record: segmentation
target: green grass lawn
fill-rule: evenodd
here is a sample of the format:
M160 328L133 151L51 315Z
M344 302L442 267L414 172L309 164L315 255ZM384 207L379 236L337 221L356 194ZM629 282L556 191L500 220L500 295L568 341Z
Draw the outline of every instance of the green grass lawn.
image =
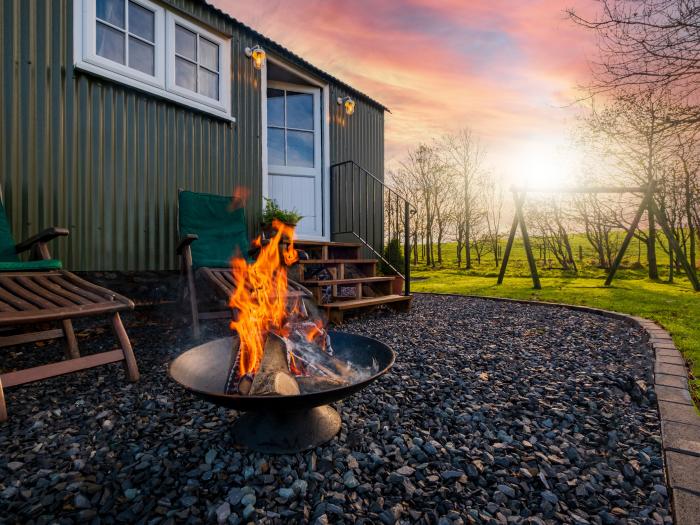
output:
M426 268L424 264L415 265L412 270L412 290L416 292L445 293L513 298L583 305L635 315L654 320L670 332L677 346L689 363L694 377L691 381L693 392L696 400L700 399L700 293L694 292L689 282L684 277L678 278L671 284L646 278L644 269L621 269L610 287L603 286L605 271L585 263L579 275L556 269L540 271L542 290L533 290L522 246L516 246L503 285L496 285L497 270L490 255L481 264L468 272L455 266L455 246L448 244L445 250L446 254L444 267L439 269ZM668 264L663 255L659 253L660 270L664 279L668 273ZM636 261L636 250L627 258Z

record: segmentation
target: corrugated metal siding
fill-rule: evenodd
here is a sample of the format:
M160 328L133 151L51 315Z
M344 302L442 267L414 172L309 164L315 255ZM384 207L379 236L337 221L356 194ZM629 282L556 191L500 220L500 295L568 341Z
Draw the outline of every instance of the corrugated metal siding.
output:
M0 70L0 109L1 179L5 201L17 240L26 237L50 225L69 226L72 236L52 244L54 254L73 270L140 270L175 269L176 193L181 188L229 195L238 184L251 189L248 217L250 233L254 233L261 205L260 76L242 51L256 43L255 36L202 4L184 0L166 0L168 4L232 38L231 76L233 124L188 109L184 107L78 71L73 68L72 0L4 0L0 6L2 34L2 66ZM338 160L353 159L380 177L383 173L383 116L381 110L359 100L356 113L345 123L331 119L331 159ZM333 101L345 93L331 88L331 108L340 109Z
M350 93L337 86L331 86L330 93L331 124L330 139L331 165L348 160L353 161L380 180L384 181L384 111L361 100L355 99L356 107L352 116L347 116L341 106L336 103L338 97L344 97ZM332 188L336 209L332 209L332 215L342 223L342 230L352 230L364 237L367 242L380 252L383 246L383 217L382 194L366 177L358 172L355 178L355 202L353 206L349 189L343 183L337 188ZM351 235L337 235L337 240L354 241ZM352 216L351 225L346 219ZM373 206L373 212L367 211ZM371 217L375 217L373 225Z

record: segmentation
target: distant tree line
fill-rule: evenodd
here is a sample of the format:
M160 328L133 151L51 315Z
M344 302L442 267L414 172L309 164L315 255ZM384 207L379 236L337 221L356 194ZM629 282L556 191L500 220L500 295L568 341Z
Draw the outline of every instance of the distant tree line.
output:
M415 207L416 213L411 216L410 223L412 258L414 264L424 261L427 266L434 267L443 265L443 244L448 241L457 241L457 266L470 269L475 261L480 265L483 258L490 254L496 267L499 263L498 241L502 234L503 188L494 172L484 166L485 150L470 129L465 128L455 133L446 135L429 143L420 144L409 151L398 167L387 174L392 186ZM390 221L397 213L392 202L386 203L385 218Z

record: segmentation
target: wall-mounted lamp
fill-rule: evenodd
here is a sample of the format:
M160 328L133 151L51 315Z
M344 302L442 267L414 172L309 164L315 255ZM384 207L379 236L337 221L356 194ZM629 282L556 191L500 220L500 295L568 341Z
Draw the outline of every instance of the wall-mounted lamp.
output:
M349 95L344 97L337 97L337 103L343 106L346 114L351 116L354 112L355 108L355 102Z
M247 47L245 49L245 54L252 59L254 67L259 70L264 66L266 58L266 53L262 47L256 44L253 48Z

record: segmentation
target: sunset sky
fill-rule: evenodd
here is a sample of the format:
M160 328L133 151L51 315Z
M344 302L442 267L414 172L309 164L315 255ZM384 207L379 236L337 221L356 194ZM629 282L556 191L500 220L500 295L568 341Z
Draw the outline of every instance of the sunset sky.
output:
M590 11L592 3L581 0L514 1L510 0L382 0L378 1L298 0L293 1L259 0L253 3L236 0L209 0L219 8L289 48L306 59L385 104L391 111L386 120L386 164L390 167L400 160L410 146L467 125L478 134L489 151L488 164L509 180L520 180L523 172L539 169L545 160L549 163L547 177L572 169L577 155L567 148L570 126L577 109L570 104L576 99L575 87L585 82L589 73L588 59L595 57L592 36L570 22L563 11L568 7Z

